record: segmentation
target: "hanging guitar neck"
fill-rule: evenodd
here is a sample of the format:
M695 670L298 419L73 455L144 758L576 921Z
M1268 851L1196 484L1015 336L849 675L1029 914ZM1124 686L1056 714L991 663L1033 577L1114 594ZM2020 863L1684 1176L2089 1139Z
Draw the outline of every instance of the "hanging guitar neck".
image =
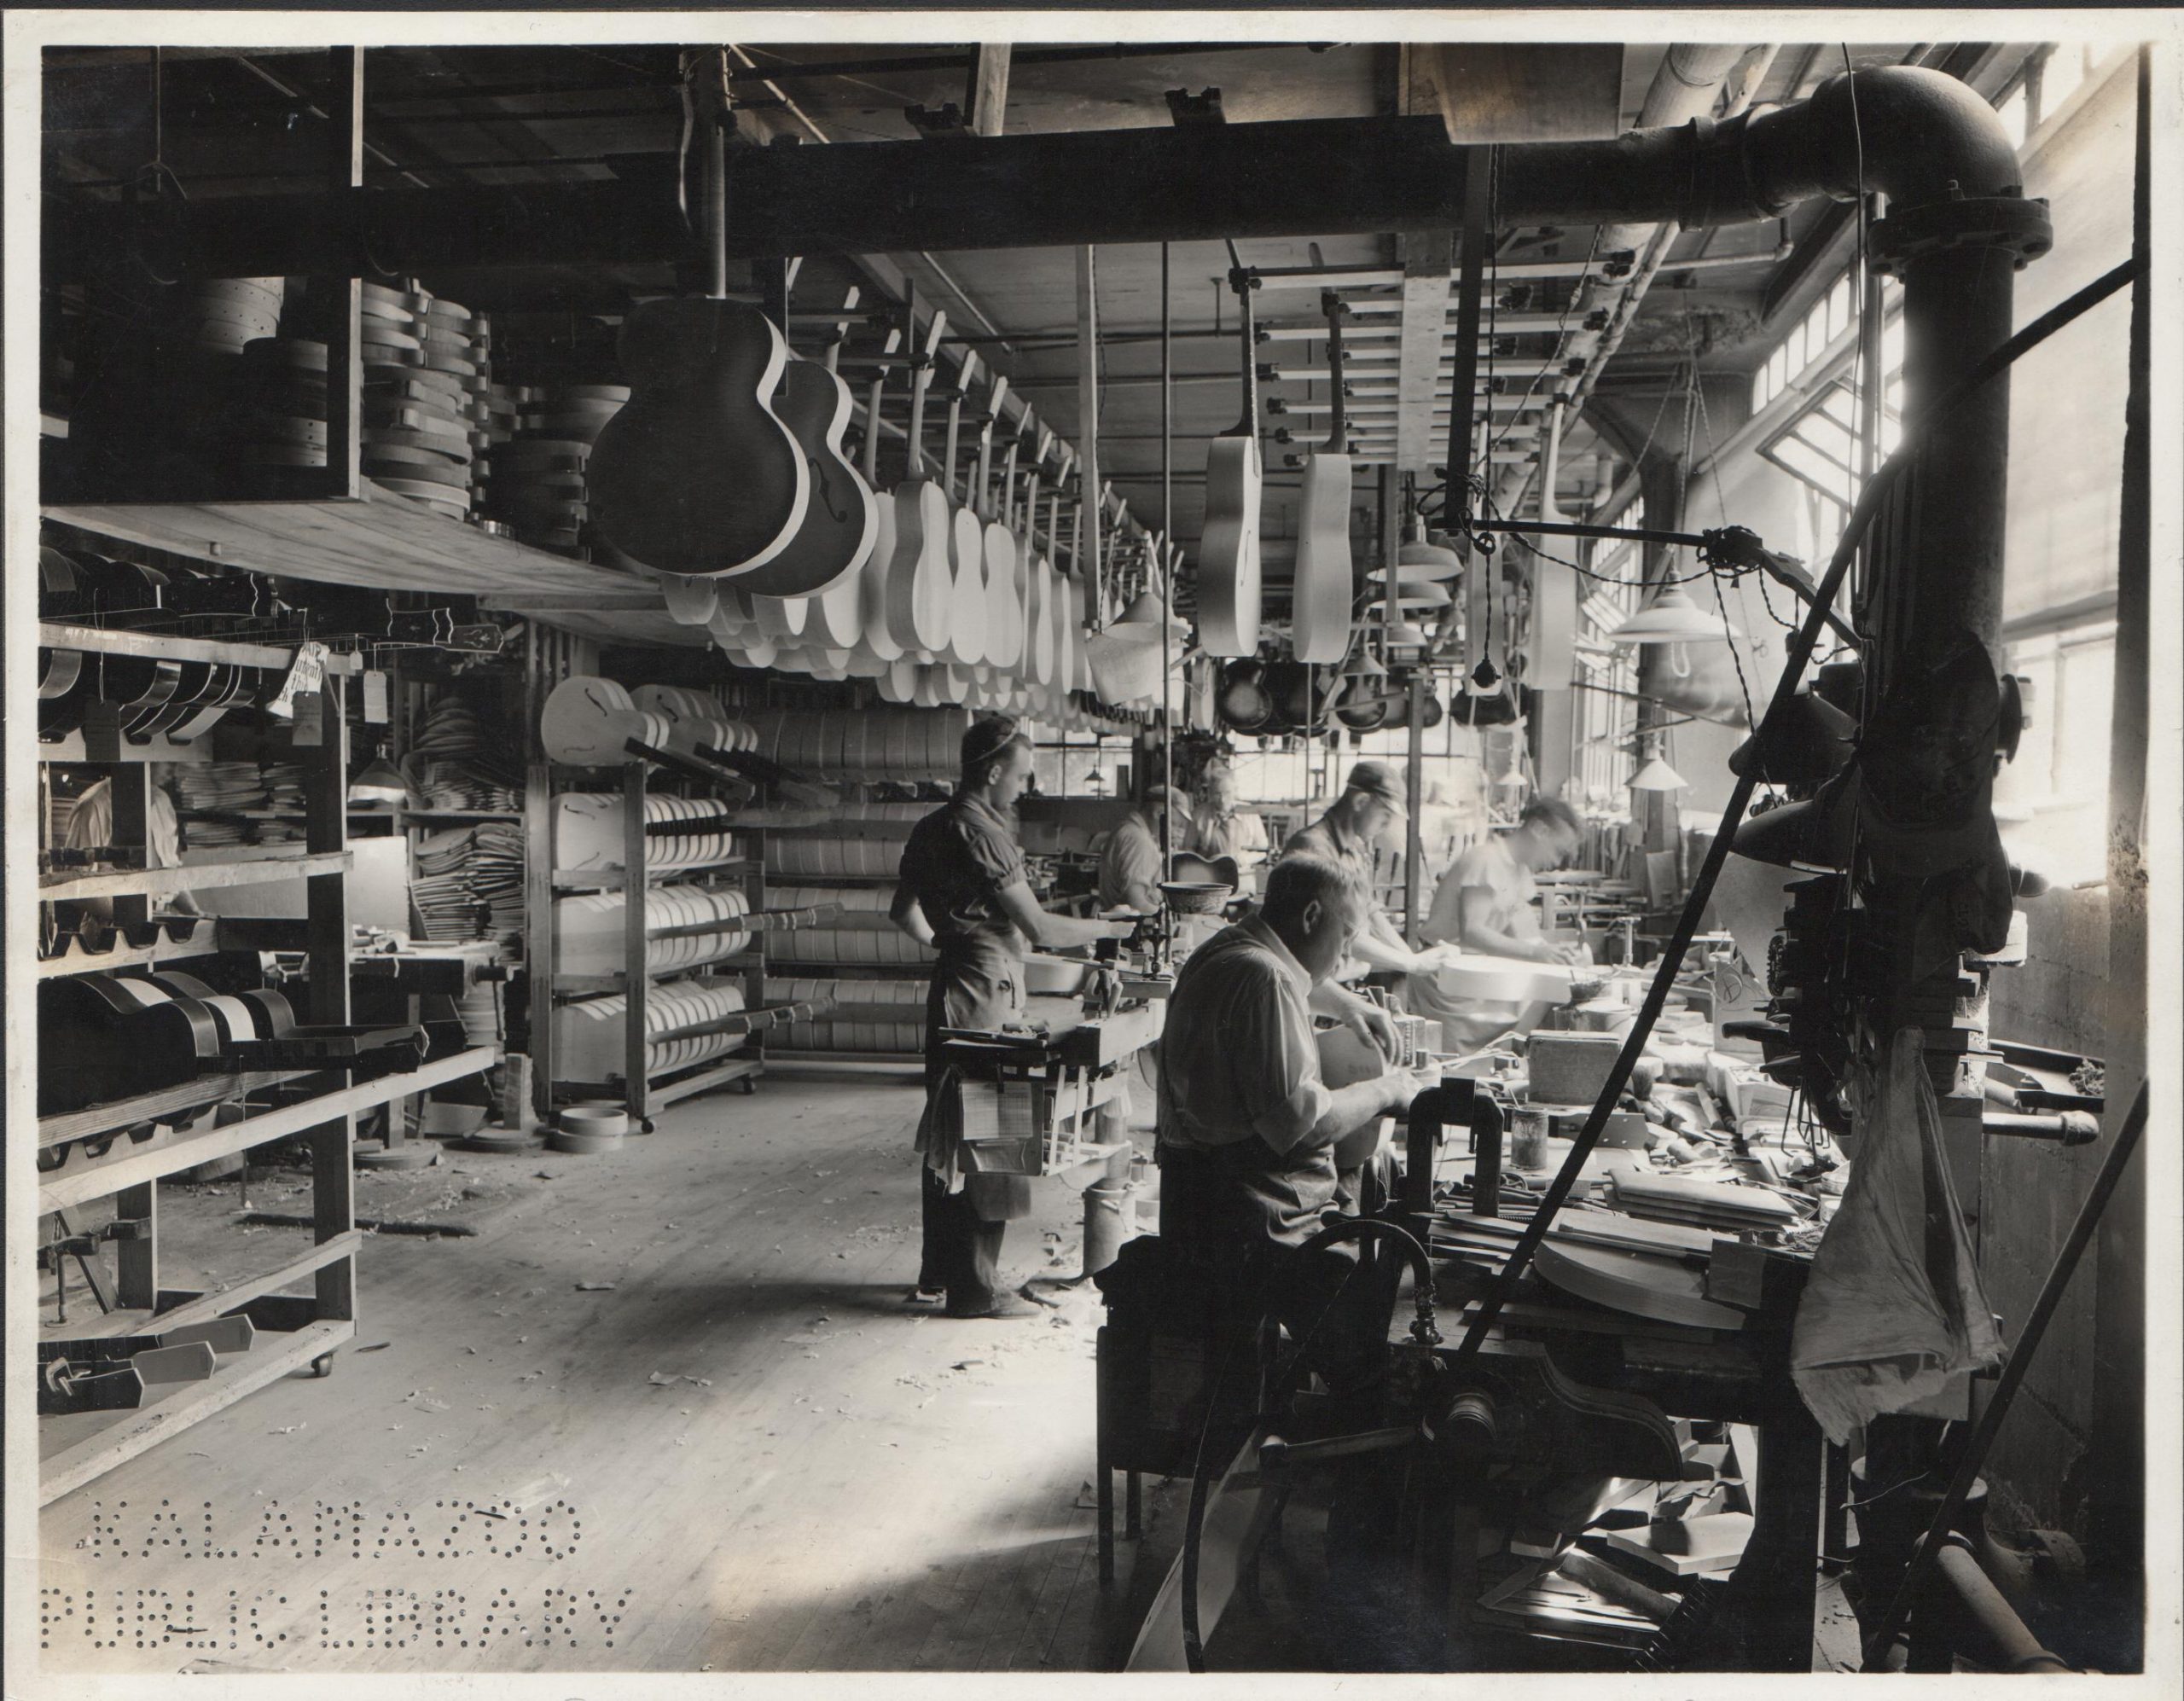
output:
M1258 427L1257 335L1252 310L1252 292L1261 286L1257 272L1243 265L1234 243L1228 244L1232 263L1228 281L1238 300L1242 352L1243 413L1237 427L1228 435L1256 436Z
M1351 310L1335 291L1322 292L1321 306L1327 322L1327 353L1331 388L1332 427L1325 451L1331 455L1347 455L1346 380L1342 337L1343 322Z

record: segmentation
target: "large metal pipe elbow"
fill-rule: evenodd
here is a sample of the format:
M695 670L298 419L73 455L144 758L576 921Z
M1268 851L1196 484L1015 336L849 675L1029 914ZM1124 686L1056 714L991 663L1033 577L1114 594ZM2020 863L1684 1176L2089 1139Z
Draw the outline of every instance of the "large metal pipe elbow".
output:
M1978 92L1955 77L1924 67L1888 66L1831 78L1803 103L1745 115L1701 139L1693 180L1698 223L1719 224L1775 216L1797 202L1820 195L1848 201L1864 191L1879 191L1897 206L1915 206L1945 200L2020 196L2023 191L2018 156L1997 112Z

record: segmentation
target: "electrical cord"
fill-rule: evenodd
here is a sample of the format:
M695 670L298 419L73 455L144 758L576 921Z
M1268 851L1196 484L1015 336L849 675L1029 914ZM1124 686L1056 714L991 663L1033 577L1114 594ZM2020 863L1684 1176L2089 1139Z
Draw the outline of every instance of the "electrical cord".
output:
M1502 1277L1486 1293L1455 1356L1460 1363L1475 1356L1572 1188L1661 1013L1677 967L1691 943L1756 787L1755 777L1743 775L1734 783L1703 863L1634 1025L1572 1148L1505 1263ZM1797 688L1864 536L1887 496L1911 466L1928 433L1963 400L2042 342L2130 281L2140 268L2135 258L2080 290L1986 356L1963 379L1906 425L1897 448L1867 483L1848 519L1833 557L1789 649L1767 713L1753 729L1757 739L1778 723Z

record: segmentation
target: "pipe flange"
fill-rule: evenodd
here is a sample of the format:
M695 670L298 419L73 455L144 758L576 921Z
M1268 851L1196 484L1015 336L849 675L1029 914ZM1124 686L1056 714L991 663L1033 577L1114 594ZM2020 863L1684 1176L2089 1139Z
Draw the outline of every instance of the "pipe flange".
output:
M1871 265L1879 275L1902 277L1911 264L1936 252L1962 247L2000 247L2013 254L2018 270L2047 253L2053 246L2053 229L2046 200L2041 198L2001 197L1939 200L1893 212L1870 228Z

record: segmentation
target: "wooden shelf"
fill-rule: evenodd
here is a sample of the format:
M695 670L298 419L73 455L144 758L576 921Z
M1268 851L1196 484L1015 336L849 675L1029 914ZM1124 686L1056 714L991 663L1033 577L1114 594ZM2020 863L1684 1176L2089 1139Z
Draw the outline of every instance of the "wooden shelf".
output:
M648 1091L654 1108L739 1080L758 1077L764 1068L763 1059L738 1057L722 1063L700 1066L692 1074L663 1081L656 1078Z
M45 647L107 654L136 655L183 661L209 662L285 672L294 662L294 647L193 637L131 629L116 629L61 622L40 622L38 642ZM338 654L326 657L326 671L338 674L353 671L358 664L353 655Z
M38 1123L38 1146L44 1148L69 1141L92 1139L130 1126L177 1118L300 1077L310 1071L286 1071L210 1075L131 1098L43 1118ZM146 1149L142 1145L132 1145L131 1152Z
M358 1112L481 1072L500 1059L498 1046L475 1047L424 1065L320 1094L301 1102L259 1113L147 1149L134 1147L111 1153L107 1160L63 1174L39 1186L38 1209L40 1213L65 1209L270 1141L283 1138ZM41 1124L41 1142L48 1144L45 1125Z
M39 1506L48 1505L199 1420L331 1352L356 1334L352 1319L312 1321L293 1332L261 1333L249 1352L228 1356L208 1381L188 1385L154 1404L135 1410L40 1420Z
M49 877L42 880L36 895L40 902L132 896L164 897L180 892L239 886L346 871L350 859L346 851L299 856L292 853L263 854L231 861L190 863L177 868Z
M625 883L626 869L618 865L596 869L554 870L549 879L557 892L566 890L577 891L622 889ZM704 874L729 875L748 873L755 865L749 858L735 858L718 862L648 871L647 882L652 885Z
M490 608L505 596L514 612L619 642L693 647L710 642L706 629L675 624L653 586L633 575L537 549L445 517L366 480L362 499L235 501L201 502L69 502L44 504L44 514L60 522L217 564L277 576L376 589L475 595Z
M119 945L103 953L90 953L73 948L60 955L37 962L38 978L64 978L89 972L160 965L213 955L222 949L216 927L210 920L200 923L189 940L171 942L163 938L150 946L137 948Z
M730 957L698 964L688 964L649 970L645 978L653 984L670 978L717 973L739 974L763 966L763 958L746 951ZM556 995L583 996L617 993L626 990L629 982L624 972L595 975L555 973L553 986Z
M160 1310L121 1308L81 1323L41 1325L40 1340L106 1338L135 1333L154 1333L194 1323L208 1321L237 1309L258 1298L280 1291L325 1266L362 1250L363 1232L353 1228L314 1245L309 1251L276 1268L171 1304L166 1303L177 1296L162 1292Z

